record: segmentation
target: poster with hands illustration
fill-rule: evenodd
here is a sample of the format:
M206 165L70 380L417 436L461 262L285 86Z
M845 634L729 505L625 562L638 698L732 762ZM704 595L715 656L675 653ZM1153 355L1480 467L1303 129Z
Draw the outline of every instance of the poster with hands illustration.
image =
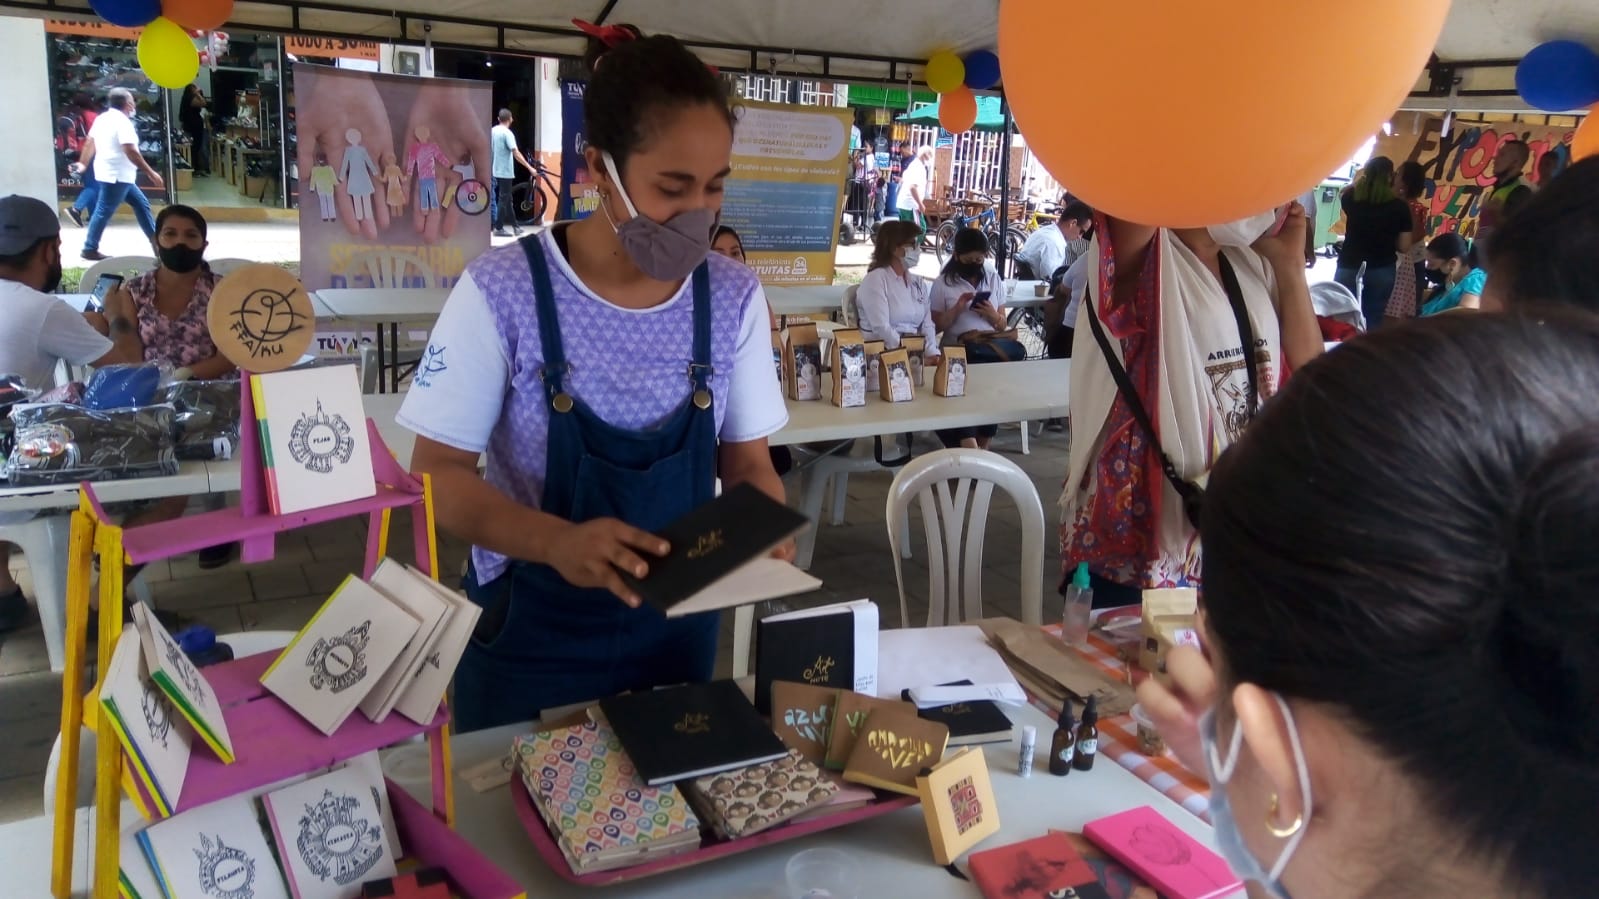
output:
M488 249L491 225L485 189L476 174L491 170L489 134L492 123L492 84L485 82L389 75L300 64L295 68L300 186L301 279L308 289L391 287L449 288L459 280L467 264Z

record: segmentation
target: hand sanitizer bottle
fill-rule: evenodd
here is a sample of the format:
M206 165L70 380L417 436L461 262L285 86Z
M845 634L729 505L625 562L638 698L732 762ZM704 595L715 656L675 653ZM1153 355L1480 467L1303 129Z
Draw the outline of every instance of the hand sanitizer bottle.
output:
M1093 596L1086 563L1079 563L1073 575L1072 580L1065 593L1065 597L1062 628L1062 639L1069 645L1079 648L1086 647L1089 630Z

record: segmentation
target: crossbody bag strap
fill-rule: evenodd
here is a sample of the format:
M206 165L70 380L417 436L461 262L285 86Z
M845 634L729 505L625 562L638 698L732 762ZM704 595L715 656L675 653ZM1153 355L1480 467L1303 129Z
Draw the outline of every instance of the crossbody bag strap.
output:
M1232 266L1225 253L1221 252L1218 257L1222 283L1230 304L1241 341L1248 384L1248 416L1252 420L1259 407L1258 367L1255 356L1255 339L1252 325L1239 281Z

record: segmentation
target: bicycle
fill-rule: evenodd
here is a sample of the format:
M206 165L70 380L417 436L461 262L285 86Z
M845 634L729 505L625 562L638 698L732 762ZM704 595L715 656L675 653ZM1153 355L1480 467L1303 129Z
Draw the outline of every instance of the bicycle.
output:
M518 226L531 226L543 224L551 197L558 197L560 193L558 176L540 161L533 158L534 171L530 180L518 182L513 186L511 193L515 221Z
M988 237L991 249L998 243L997 215L992 198L975 194L964 199L952 201L952 206L969 210L982 210L977 212L954 212L939 225L934 234L934 247L941 267L946 263L952 250L956 234L961 230L970 228L982 231Z

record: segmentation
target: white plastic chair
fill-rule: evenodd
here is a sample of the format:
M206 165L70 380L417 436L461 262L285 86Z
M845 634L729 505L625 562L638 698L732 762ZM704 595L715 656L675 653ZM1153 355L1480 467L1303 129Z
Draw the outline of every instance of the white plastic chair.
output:
M896 475L885 504L903 627L910 626L901 555L906 543L905 530L892 524L907 516L912 501L919 500L928 551L929 582L927 627L982 619L983 546L993 490L996 486L1008 493L1019 511L1022 534L1020 573L1022 618L1025 624L1040 625L1042 620L1042 576L1045 525L1041 501L1032 480L1012 460L988 451L968 449L945 449L913 459Z
M841 301L840 314L841 323L843 327L853 329L859 327L857 294L859 285L855 284L846 288Z
M64 671L65 661L64 645L65 625L65 580L70 539L70 514L41 514L25 521L0 526L0 541L13 544L20 548L28 564L46 646L48 661L53 672Z
M800 510L813 522L797 539L796 566L808 570L812 562L817 534L821 526L824 502L831 498L830 523L835 526L843 525L849 474L886 470L876 461L872 440L857 440L849 450L823 456L805 465L801 471L802 485ZM908 517L901 516L900 523L903 534L909 535ZM894 440L893 436L885 436L883 440Z
M217 636L217 641L227 643L234 651L235 659L282 649L295 637L295 631L267 631L263 630L233 633ZM92 804L95 779L95 762L96 734L80 724L80 745L78 765L78 790L75 805L80 808ZM59 733L50 753L44 779L43 801L45 816L53 815L55 796L60 764L61 739Z
M127 277L133 277L144 274L156 268L157 260L152 256L120 256L99 261L86 270L80 282L80 290L86 293L92 290L99 277L105 274L118 274Z
M224 277L230 274L236 269L243 266L255 264L254 260L233 257L208 261L208 266L217 277Z

